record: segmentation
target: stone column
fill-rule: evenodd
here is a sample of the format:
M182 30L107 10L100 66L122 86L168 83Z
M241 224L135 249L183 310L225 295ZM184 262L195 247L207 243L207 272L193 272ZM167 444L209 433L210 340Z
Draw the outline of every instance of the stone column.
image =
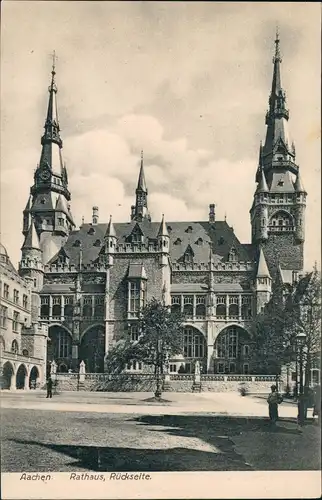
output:
M12 390L16 390L16 373L14 369L14 373L13 371L10 382L10 388L8 389Z
M49 297L49 318L52 319L52 315L53 303L53 299L51 295Z
M229 317L229 295L226 295L226 319L230 318Z
M193 318L195 321L196 317L196 296L194 293L193 298Z
M214 369L213 358L214 346L213 342L212 344L208 344L207 353L207 373L213 373Z
M241 294L239 294L238 299L238 318L240 322L241 320L242 304L242 298Z
M29 377L27 373L24 380L24 390L29 390Z
M61 297L61 320L64 321L64 314L65 298L63 294Z

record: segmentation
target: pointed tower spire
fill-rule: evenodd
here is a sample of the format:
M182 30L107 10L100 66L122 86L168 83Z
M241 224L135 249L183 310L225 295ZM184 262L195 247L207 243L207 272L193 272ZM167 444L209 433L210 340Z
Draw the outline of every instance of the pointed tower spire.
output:
M162 214L162 219L159 228L158 233L158 237L162 237L164 236L169 237L169 235L165 221L164 216L164 214Z
M269 99L269 108L266 115L266 121L267 129L266 138L263 150L263 163L265 170L271 169L275 161L283 159L285 161L294 160L294 152L291 146L288 130L289 111L286 105L286 94L282 87L281 74L281 64L282 60L280 50L280 39L278 30L277 29L275 43L275 53L273 59L273 74L271 91ZM290 164L288 167L291 172L296 173L296 166Z
M144 219L151 220L148 210L148 206L147 201L148 192L145 179L144 170L143 151L141 151L141 156L140 169L137 187L136 190L136 203L132 208L131 219L140 222Z
M294 188L297 193L305 193L306 195L306 191L303 185L302 180L300 174L300 172L298 171L296 179L294 186Z
M40 250L39 238L38 237L35 227L33 219L31 219L30 227L26 236L23 244L22 249L33 249Z
M116 238L116 233L113 222L112 221L112 215L110 215L110 217L108 225L106 230L105 237L112 237Z
M266 180L264 171L265 170L261 169L260 178L256 191L256 193L268 193L269 191Z
M266 261L262 247L260 247L260 251L259 255L258 264L257 274L256 276L257 278L262 277L269 277L270 279L270 274L268 269Z
M143 150L141 150L141 159L139 176L138 180L137 191L139 190L146 193L147 195L148 191L146 185L145 177L144 172L144 167Z
M212 292L214 291L214 281L213 264L213 254L212 247L212 243L210 240L209 245L209 291Z

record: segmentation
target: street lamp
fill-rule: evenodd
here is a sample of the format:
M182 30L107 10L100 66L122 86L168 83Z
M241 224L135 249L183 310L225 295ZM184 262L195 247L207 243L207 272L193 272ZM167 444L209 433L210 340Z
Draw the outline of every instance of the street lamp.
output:
M304 393L303 374L303 352L306 341L306 334L303 332L296 335L296 344L298 348L299 354L299 362L300 382L298 402L298 422L301 426L304 425L305 415L306 411L305 410L305 397Z

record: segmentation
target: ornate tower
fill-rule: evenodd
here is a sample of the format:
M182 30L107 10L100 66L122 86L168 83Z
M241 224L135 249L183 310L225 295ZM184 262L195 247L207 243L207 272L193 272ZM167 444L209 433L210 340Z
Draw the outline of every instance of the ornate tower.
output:
M253 205L250 211L252 231L252 242L262 246L270 273L274 281L279 264L282 269L299 270L303 269L304 222L305 216L306 194L300 178L299 167L295 161L295 146L290 141L288 130L289 112L286 105L286 95L281 82L281 69L280 40L277 32L275 43L275 54L273 60L274 67L271 93L269 99L269 108L266 115L266 137L264 146L260 145L259 162L256 176L257 188L254 195Z
M70 201L71 197L68 187L68 180L66 167L63 162L62 151L63 143L61 139L57 108L57 87L55 81L55 56L54 54L51 81L49 88L49 96L47 114L44 127L44 133L41 139L42 150L39 163L34 174L34 183L30 190L31 195L23 214L23 235L27 234L30 226L31 216L34 220L35 226L40 242L40 247L42 251L44 264L58 251L66 239L71 229L75 226L70 209Z
M131 220L134 220L140 222L144 219L151 220L148 210L148 202L147 204L148 191L146 185L145 177L144 173L143 154L143 150L141 153L141 162L138 183L136 190L136 203L131 208Z

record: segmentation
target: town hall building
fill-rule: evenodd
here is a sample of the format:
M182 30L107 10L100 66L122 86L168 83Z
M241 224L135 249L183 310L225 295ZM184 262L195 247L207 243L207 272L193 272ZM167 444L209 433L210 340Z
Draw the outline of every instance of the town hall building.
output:
M192 371L196 360L200 361L204 373L247 374L253 372L250 361L251 341L250 333L252 321L269 300L276 283L295 283L303 269L303 252L305 233L306 192L302 183L294 145L288 134L289 112L281 78L281 59L279 41L277 36L273 67L273 75L266 121L266 139L260 146L256 175L257 187L250 205L251 243L242 243L225 220L217 220L215 204L209 205L209 218L203 221L183 221L153 220L150 215L148 187L145 178L143 153L139 162L137 187L133 196L134 204L129 208L129 219L119 223L112 219L101 221L98 207L93 207L92 220L76 227L72 213L71 189L63 156L63 147L57 109L56 71L53 67L39 164L34 172L34 181L23 215L24 240L19 267L20 277L31 279L33 302L38 308L39 322L48 327L47 360L56 362L60 372L78 371L80 362L85 362L87 372L104 372L106 354L120 339L128 337L134 341L138 338L138 315L141 308L154 297L184 314L184 343L182 356L170 360L170 372ZM127 368L135 372L144 370L144 364L134 363Z

